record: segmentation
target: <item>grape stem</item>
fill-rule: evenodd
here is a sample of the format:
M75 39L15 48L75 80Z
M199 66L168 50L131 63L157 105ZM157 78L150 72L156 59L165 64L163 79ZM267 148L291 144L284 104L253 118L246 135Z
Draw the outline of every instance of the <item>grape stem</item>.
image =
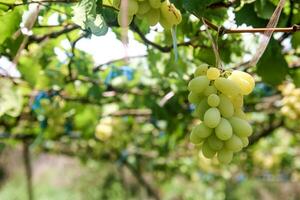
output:
M264 33L265 31L282 32L288 33L291 32L295 32L300 31L300 25L298 25L296 24L290 27L280 28L244 28L232 29L228 29L222 26L219 27L208 20L206 19L204 19L205 24L211 29L217 31L218 31L219 35L229 34L242 33Z

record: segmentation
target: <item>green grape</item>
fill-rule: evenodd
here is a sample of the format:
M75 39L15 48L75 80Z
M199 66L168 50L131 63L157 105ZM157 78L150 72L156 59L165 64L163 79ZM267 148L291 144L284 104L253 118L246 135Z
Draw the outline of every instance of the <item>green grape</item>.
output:
M194 127L191 133L190 137L190 141L195 144L199 144L200 143L206 138L211 135L212 131L213 130L207 127L202 123Z
M132 21L133 20L133 16L131 15L124 14L124 16L121 10L118 14L118 19L117 17L118 21L118 24L123 27L128 27ZM123 20L122 17L127 17L127 19Z
M208 100L205 99L201 100L199 104L197 106L195 110L194 116L195 115L197 117L198 117L202 120L204 119L204 115L207 110L209 109L209 104L208 106L207 101Z
M212 94L217 94L217 89L212 85L210 86L208 86L204 91L204 95L207 96L211 95Z
M219 110L216 108L210 108L205 112L204 117L204 123L207 127L211 128L215 128L219 123L221 118Z
M241 109L243 106L243 98L242 94L239 94L235 96L229 96L229 98L232 103L234 108L237 109Z
M236 84L236 83L228 79L222 77L218 77L214 82L214 85L217 89L223 93L228 96L236 96L240 94L241 94L240 88Z
M157 9L161 7L161 0L149 0L149 2L152 8Z
M172 24L162 17L162 15L159 16L161 16L159 22L161 26L165 29L167 29L167 30L172 28L173 24Z
M222 141L215 136L215 134L213 134L207 138L207 142L208 142L210 148L217 151L221 149L222 149L223 145L223 141Z
M203 153L204 157L209 158L215 157L214 156L216 153L216 151L210 148L210 147L207 141L205 141L202 146L202 155Z
M208 105L212 107L217 107L219 105L220 101L220 100L219 96L215 94L210 94L212 95L208 96L207 102L208 100Z
M242 108L238 109L235 109L234 113L234 117L235 116L242 119L247 120L247 116L246 115L242 109Z
M246 137L240 137L241 140L243 144L243 148L244 147L248 146L249 142L248 138Z
M221 149L218 153L217 157L219 162L225 164L227 164L231 162L233 157L233 152L226 149Z
M194 75L195 77L199 76L206 75L206 73L208 69L208 66L210 66L206 64L202 64L195 70Z
M188 99L190 103L195 104L199 104L200 102L203 98L203 96L202 95L191 92L190 92L188 96Z
M238 136L234 135L232 135L232 136L229 140L225 141L225 145L226 149L236 152L240 151L243 147L243 144L241 140Z
M140 15L144 15L145 14L149 11L150 11L151 7L149 3L146 1L142 1L144 2L141 2L137 5L139 5L138 8L139 8L136 14Z
M191 80L188 85L188 90L196 93L201 93L208 87L209 83L209 81L206 76L200 76L198 77L197 77Z
M145 14L145 17L149 25L152 26L156 25L159 21L160 17L160 13L158 9L151 9L150 11Z
M126 1L121 1L121 6L120 11L125 12L127 12L128 16L132 16L136 14L138 12L139 8L138 2L135 0L128 0L127 3L129 3L125 6L125 5L123 6L123 2L124 4L125 2ZM128 10L122 10L122 8L124 7L128 8L126 9Z
M113 0L112 5L113 7L119 9L121 1L122 0Z
M231 80L237 84L241 90L241 91L243 95L247 95L251 93L253 89L253 87L251 87L250 83L240 77L236 76L229 76L228 79Z
M207 70L207 74L206 74L209 80L213 80L217 79L220 75L220 70L214 67L212 67Z
M218 126L216 127L215 132L216 136L221 140L227 140L231 138L233 134L232 126L231 125L227 119L223 118L221 118L221 120Z
M172 4L167 0L163 2L162 3L160 9L162 18L163 18L170 23L170 24L175 25L179 24L181 22L182 18L180 11Z
M255 81L253 77L249 74L248 73L236 70L234 70L231 75L232 76L240 77L241 78L248 82L249 84L252 89L251 91L252 91L255 85Z
M219 96L220 100L219 106L218 107L222 116L227 118L232 117L232 116L234 113L234 109L233 105L228 97L227 98L224 94L220 94Z
M232 127L235 134L240 137L249 137L252 133L252 128L250 124L246 121L237 117L233 117L229 119L229 121Z

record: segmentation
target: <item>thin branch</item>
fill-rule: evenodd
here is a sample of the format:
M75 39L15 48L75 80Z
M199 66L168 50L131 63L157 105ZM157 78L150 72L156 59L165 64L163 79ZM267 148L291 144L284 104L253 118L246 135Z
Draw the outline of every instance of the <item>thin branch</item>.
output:
M39 43L47 39L56 38L63 34L68 33L74 30L80 29L81 28L77 25L73 24L69 25L67 25L61 30L49 33L41 36L37 36L33 35L29 37L29 41L31 42L35 42Z
M131 59L142 58L144 58L148 56L146 55L135 55L137 56L133 56L121 58L113 60L100 64L93 68L93 70L94 72L100 70L101 70L102 66L109 65L110 65L117 62L123 61L127 61Z
M215 25L211 22L206 19L204 19L205 22L208 27L214 30L219 32L220 35L227 34L244 33L264 33L265 31L282 32L293 32L300 31L300 25L296 25L296 24L290 27L282 28L245 28L231 29L227 29L221 26L222 27L219 27Z
M126 161L125 160L124 164L129 170L132 174L137 180L146 190L148 194L156 200L160 200L161 199L159 195L152 186L148 183L142 175L142 174L138 173L140 172L134 168L131 164Z
M138 27L133 22L130 26L130 29L136 33L138 34L145 44L149 45L157 49L162 52L167 53L171 51L172 51L173 47L172 45L170 46L162 46L147 39L146 37ZM201 47L203 46L201 45L197 45L193 44L192 40L189 41L180 43L177 44L178 47L185 46L193 46L194 48Z
M280 127L284 125L284 124L283 120L281 120L277 123L270 123L270 125L266 128L264 128L261 132L261 133L254 135L249 138L249 146L253 145L255 143L261 139L262 138L270 135L274 132L273 131Z

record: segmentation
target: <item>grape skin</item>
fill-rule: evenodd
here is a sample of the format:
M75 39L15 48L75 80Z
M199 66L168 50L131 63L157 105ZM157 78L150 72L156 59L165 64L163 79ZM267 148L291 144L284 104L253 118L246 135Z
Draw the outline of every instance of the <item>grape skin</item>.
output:
M216 127L215 132L217 137L221 140L227 140L231 138L233 133L232 127L228 120L224 118L221 118L221 120L218 126Z
M209 80L213 80L217 79L220 75L220 70L216 68L212 67L208 69L207 72L207 76Z
M220 100L219 96L215 94L212 94L208 97L207 102L208 100L208 105L210 105L212 107L217 107L219 105L220 101Z
M209 81L206 76L201 76L197 77L193 79L189 82L188 87L189 91L195 92L196 93L200 93L204 91L208 86L209 85Z
M218 108L220 111L221 115L227 118L232 117L234 113L234 109L233 105L228 97L227 97L223 94L221 94L219 95L220 101Z
M225 149L223 149L219 151L217 157L219 162L225 164L227 164L231 162L233 157L233 152Z
M215 128L219 123L221 118L219 110L216 108L210 108L205 112L204 117L204 123L207 127L211 128Z

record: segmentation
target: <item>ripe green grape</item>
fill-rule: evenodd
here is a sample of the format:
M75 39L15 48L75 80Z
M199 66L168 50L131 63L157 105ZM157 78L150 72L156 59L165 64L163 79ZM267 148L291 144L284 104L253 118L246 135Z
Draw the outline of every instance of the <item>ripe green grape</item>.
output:
M231 76L235 76L240 77L248 82L250 86L252 89L252 91L255 85L255 81L253 77L249 74L248 73L236 70L234 70L231 75Z
M189 91L191 91L197 93L201 93L208 87L209 83L209 81L206 76L200 76L198 77L197 77L193 79L189 82L188 87Z
M121 10L118 14L118 18L116 19L118 19L118 23L120 26L127 27L129 26L133 19L133 16L131 15L129 15L125 13L123 15L123 13ZM125 19L123 18L124 16L125 18Z
M243 144L243 148L244 147L248 146L249 142L249 139L246 137L240 137L241 140Z
M216 153L216 151L210 148L210 147L207 141L205 141L202 146L202 155L203 153L204 157L209 158L215 157L214 156Z
M227 140L231 138L233 134L232 126L231 125L227 119L223 118L221 118L221 120L219 124L215 129L215 133L218 139L219 138L221 140Z
M227 98L224 94L220 94L219 96L220 100L219 106L218 107L220 111L221 115L227 118L231 117L234 113L234 109L233 105L228 97Z
M232 127L235 134L240 137L249 137L252 133L252 128L248 122L237 117L233 117L229 119L229 121Z
M222 77L218 77L214 82L214 85L217 89L223 93L228 96L238 96L236 95L241 94L240 88L232 81L228 79Z
M229 96L229 98L233 105L235 109L241 109L243 106L243 96L240 94L239 94L235 96Z
M199 104L200 102L203 98L204 97L200 94L195 93L191 92L190 92L188 96L188 98L189 102L195 104Z
M120 6L121 0L113 0L112 5L113 7L118 9Z
M207 143L208 142L210 148L217 151L221 149L222 149L223 145L223 141L222 141L215 136L215 134L210 135L207 139Z
M180 11L172 4L167 0L163 2L162 3L160 9L162 18L163 18L171 24L176 25L180 23L182 19L182 17Z
M251 93L253 89L253 88L250 84L250 83L240 77L236 76L229 76L228 79L231 80L237 84L241 90L241 91L243 95L247 95Z
M208 69L207 72L207 76L209 80L213 80L217 79L220 75L220 70L216 68L212 67Z
M204 123L207 127L211 128L215 128L219 123L221 118L219 110L216 108L210 108L205 112L204 117Z
M149 11L150 11L151 7L149 3L146 1L141 1L143 2L139 2L138 5L138 10L136 14L140 15L144 15L145 14Z
M220 100L219 96L215 94L210 94L212 95L208 96L207 102L208 100L208 105L212 107L217 107L219 105L220 101Z
M242 108L238 109L235 109L234 112L234 116L235 116L244 120L247 120L247 116L246 115L242 109Z
M216 94L217 93L217 89L212 85L208 86L204 91L204 95L207 96L211 95L212 94Z
M173 25L173 24L165 19L161 16L159 22L161 26L165 29L171 29Z
M149 25L152 26L156 25L159 21L160 17L160 13L158 9L152 9L146 13L145 16L146 19Z
M209 109L209 105L207 104L207 100L205 99L201 100L200 102L197 106L194 114L195 116L200 118L202 120L204 119L204 115L207 110Z
M209 128L202 123L194 127L191 133L190 137L190 141L195 144L199 144L200 143L206 138L211 135L212 131L213 130Z
M195 78L196 77L199 76L206 75L206 73L208 69L208 65L207 64L203 64L199 66L194 73Z
M227 164L231 162L233 157L233 152L226 149L221 149L218 153L217 157L219 162L225 164Z
M228 140L225 141L225 145L226 149L236 152L241 150L243 148L243 144L241 139L237 136L236 135L232 135L232 137Z
M152 8L157 9L161 7L161 0L149 0L149 2Z

